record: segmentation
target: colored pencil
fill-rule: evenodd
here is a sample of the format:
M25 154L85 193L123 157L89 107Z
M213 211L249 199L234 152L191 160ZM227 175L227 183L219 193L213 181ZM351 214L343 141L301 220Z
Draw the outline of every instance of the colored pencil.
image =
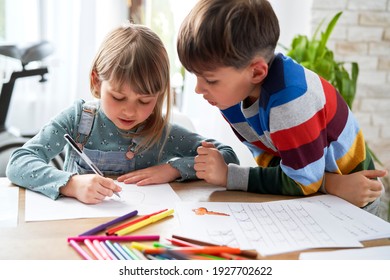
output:
M219 246L216 244L210 243L202 241L177 235L172 235L172 238L184 241L195 245L208 246ZM256 259L258 255L259 254L255 251L249 250L241 250L241 252L239 255L253 259Z
M103 231L112 226L123 221L135 216L139 213L138 212L137 210L131 212L119 217L115 219L100 225L85 232L79 235L80 236L84 236L93 235L98 233L101 231Z
M166 256L173 258L171 259L180 260L188 260L192 258L190 258L186 255L180 252L173 250L166 250L165 254L163 255L168 255Z
M159 235L142 235L122 236L102 236L95 235L91 236L84 236L68 237L68 241L73 240L77 242L82 242L87 239L93 240L104 241L108 240L113 241L157 241L161 238L160 237Z
M120 244L115 242L114 244L113 242L113 245L122 256L127 260L132 260L133 258L128 254L127 254Z
M87 240L84 240L84 243L95 257L96 257L97 260L104 260L104 259L96 249L93 245L91 241L89 239L85 239Z
M78 253L86 260L90 260L94 259L76 242L72 240L69 243L76 251Z
M121 260L125 260L125 259L122 255L114 246L109 240L105 240L107 241L104 241L107 246L110 250L116 257L117 259Z
M118 259L108 247L104 241L100 241L100 243L101 247L105 250L112 260L118 260Z
M107 253L103 247L101 246L99 241L97 240L93 240L92 243L96 249L103 258L103 259L107 260L111 260L111 258Z
M139 258L128 246L124 245L122 245L124 251L134 260L139 260Z
M201 245L198 245L185 241L175 238L170 238L172 239L166 239L169 241L174 245L184 247L201 247Z
M226 259L231 260L251 260L248 258L246 258L242 256L230 254L228 253L221 253L220 256Z
M203 254L199 254L195 256L200 256L210 260L225 260L227 259L218 255L222 255L224 253L221 253L217 255ZM191 258L192 259L195 255L191 255L190 259Z
M101 176L105 176L91 160L86 154L77 144L69 134L65 134L64 137L65 139L70 145L89 166L95 173ZM121 198L119 193L118 192L114 192L114 194L120 198Z
M136 256L137 254L138 259L141 260L147 260L147 257L140 251L134 248L129 248Z
M150 224L154 223L167 217L173 214L174 210L175 209L172 209L168 210L152 216L138 223L131 225L116 232L116 235L121 236L122 236L137 230Z
M148 248L144 249L143 252L145 254L163 254L167 252L168 251L172 251L181 253L186 254L208 254L212 255L219 254L224 252L234 254L238 254L242 251L238 248L236 248L224 246L205 246L201 247L181 247L169 249L165 248L152 248L148 249Z
M168 210L169 209L164 209L157 212L151 214L145 215L141 217L125 223L119 225L114 227L109 228L106 232L106 235L113 235L118 231L125 228L142 221L150 217Z
M138 242L133 242L130 244L130 248L134 248L140 251L142 251L146 249L148 249L155 248L155 247L148 245L143 244Z
M153 245L153 247L160 248L158 247L167 248L173 248L175 247L170 245L159 243L161 242L154 242Z

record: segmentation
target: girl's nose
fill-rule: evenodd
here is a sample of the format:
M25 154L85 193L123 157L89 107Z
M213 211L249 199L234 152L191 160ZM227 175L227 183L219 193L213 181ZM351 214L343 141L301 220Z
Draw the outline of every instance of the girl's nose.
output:
M125 116L130 117L128 116L132 116L134 115L136 111L136 107L132 102L128 102L127 104L122 107L122 111Z

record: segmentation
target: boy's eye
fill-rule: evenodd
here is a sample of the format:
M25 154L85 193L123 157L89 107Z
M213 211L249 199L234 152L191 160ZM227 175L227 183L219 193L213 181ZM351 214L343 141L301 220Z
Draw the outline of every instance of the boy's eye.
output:
M205 80L207 84L213 84L217 83L217 81L211 80L206 80L208 79Z

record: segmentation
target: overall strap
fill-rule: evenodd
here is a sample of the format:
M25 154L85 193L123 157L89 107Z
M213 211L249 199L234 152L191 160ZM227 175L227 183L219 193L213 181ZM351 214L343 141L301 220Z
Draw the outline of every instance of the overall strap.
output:
M78 127L77 135L76 139L75 139L81 149L84 145L85 145L91 132L95 117L96 114L99 107L99 101L91 100L93 101L88 101L83 104L82 107L82 111L79 124Z

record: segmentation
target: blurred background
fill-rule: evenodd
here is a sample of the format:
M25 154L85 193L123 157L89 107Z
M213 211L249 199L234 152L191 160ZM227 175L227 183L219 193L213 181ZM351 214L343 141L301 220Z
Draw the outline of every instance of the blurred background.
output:
M64 1L48 0L0 0L0 45L13 44L21 45L46 40L53 44L54 52L43 61L48 68L47 83L37 83L38 77L19 79L15 85L6 124L8 128L14 127L23 133L32 134L36 132L51 118L79 98L88 100L92 97L89 91L89 68L96 51L106 33L129 19L151 27L162 39L168 51L171 61L171 81L175 103L175 110L188 117L192 122L197 132L205 136L214 138L232 146L240 157L242 165L255 165L249 152L235 137L216 108L212 107L194 92L195 83L194 76L184 71L176 56L176 37L181 21L197 0L68 0ZM292 38L298 34L311 35L321 20L329 21L337 12L344 11L329 41L329 46L334 52L336 58L345 61L355 61L359 63L360 70L357 91L353 109L361 124L369 144L386 168L390 167L390 0L270 0L280 21L281 33L278 51L285 52L282 46L290 47ZM0 86L7 81L13 71L22 69L18 60L0 55Z
M46 40L54 45L54 53L45 59L43 63L48 66L49 71L46 83L37 83L38 77L25 78L17 80L12 96L10 108L7 117L6 125L27 134L34 134L51 118L78 98L88 99L92 97L89 91L89 71L91 62L104 36L112 29L130 19L137 23L145 24L153 29L162 39L168 51L171 62L171 76L176 110L189 117L198 133L211 137L233 146L244 165L255 165L252 157L247 149L236 139L216 108L212 107L194 92L194 76L185 72L177 58L176 49L176 36L182 20L194 4L196 0L91 0L69 0L65 1L45 0L0 0L0 45L13 44L21 45ZM296 33L310 33L310 17L311 1L303 0L296 1L281 0L271 1L280 19L281 27L281 42L287 46ZM0 76L3 82L7 81L12 71L20 70L21 66L18 60L0 55Z

